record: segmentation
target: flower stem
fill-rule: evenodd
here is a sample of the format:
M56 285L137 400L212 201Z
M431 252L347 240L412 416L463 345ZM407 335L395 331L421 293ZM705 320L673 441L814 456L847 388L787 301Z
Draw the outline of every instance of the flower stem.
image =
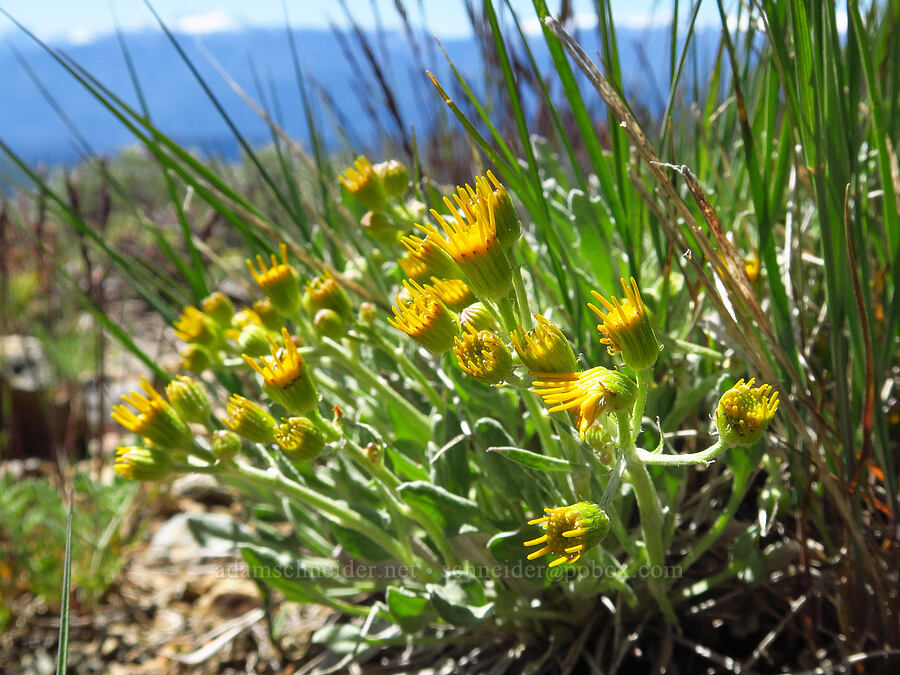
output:
M648 577L648 586L666 618L672 625L677 625L677 619L666 594L666 590L662 579L653 577L655 572L662 569L665 563L665 553L663 541L663 520L662 509L657 492L645 465L638 454L633 441L634 437L628 413L616 413L620 442L637 503L648 561L651 568Z
M712 446L702 451L688 454L676 454L672 455L666 454L653 453L640 449L635 450L639 457L644 464L672 466L698 465L709 465L712 461L725 452L729 447L720 440Z
M637 393L632 418L632 433L631 444L633 447L641 430L643 415L646 403L649 387L652 377L652 371L650 368L637 371Z

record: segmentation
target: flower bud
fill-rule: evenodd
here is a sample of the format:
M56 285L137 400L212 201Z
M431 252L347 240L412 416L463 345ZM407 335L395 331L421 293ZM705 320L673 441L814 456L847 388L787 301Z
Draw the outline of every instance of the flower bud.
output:
M377 308L372 302L364 302L360 304L358 313L360 322L371 326L375 321L377 317Z
M608 534L610 527L609 519L605 511L598 505L591 502L583 501L572 505L545 509L546 516L527 521L529 525L543 524L545 534L535 539L524 542L525 546L543 545L539 549L526 556L530 561L549 553L559 557L548 565L552 567L565 563L572 564L591 548L601 542Z
M200 374L209 368L213 365L214 360L208 349L198 344L190 343L185 346L178 355L181 357L180 368L189 372Z
M139 414L135 414L124 405L117 405L113 407L112 418L127 429L149 440L164 450L187 450L193 445L193 433L172 405L159 394L146 379L142 378L140 384L146 396L134 391L122 396L123 400L131 405Z
M538 325L526 334L521 327L509 333L516 351L521 360L530 371L545 373L570 373L577 370L577 359L568 341L561 331L557 326L540 315L534 314Z
M117 448L114 469L117 474L129 480L147 482L163 480L174 472L174 466L168 453L157 448L134 446L121 446Z
M223 419L224 424L230 429L242 437L253 442L266 443L273 441L276 423L274 418L262 407L250 400L237 394L233 394L230 398L227 407L228 417Z
M748 447L758 441L773 418L779 403L779 394L769 385L765 384L753 389L754 377L747 383L742 379L722 395L716 410L716 424L722 443L735 447Z
M498 327L496 321L491 313L483 303L479 302L474 302L463 309L459 316L460 324L463 329L470 327L479 331L483 330L496 331Z
M179 376L167 384L165 388L166 395L172 405L181 417L186 421L204 425L208 424L211 413L209 400L202 386L195 380L186 376Z
M344 319L336 312L330 309L320 309L315 315L313 322L313 327L316 333L320 337L327 337L333 340L339 340L344 334L346 325Z
M221 461L225 462L233 460L237 455L241 448L241 437L232 431L226 430L216 430L212 435L210 443L210 448L215 457Z
M277 311L286 316L292 316L299 308L301 301L301 290L298 272L288 263L287 252L287 245L283 243L279 246L282 259L281 263L273 253L271 257L271 267L267 267L266 263L261 255L257 255L256 260L259 270L257 271L251 260L247 259L246 263L252 275Z
M392 248L396 245L401 232L384 211L367 211L361 219L360 224L363 230L375 239L380 244Z
M367 209L373 211L383 210L387 204L388 200L383 180L378 174L373 166L365 156L359 156L352 167L347 169L343 175L339 176L339 180L356 199Z
M477 331L472 328L468 328L461 337L455 338L454 352L461 370L483 384L496 385L505 381L512 374L512 356L503 341L495 334L489 331Z
M232 330L227 333L238 345L240 353L254 357L263 355L269 353L269 335L267 330L263 326L255 324L250 324L245 326L239 331Z
M379 466L383 465L384 457L384 450L382 446L375 442L371 442L366 445L365 450L367 458L373 466Z
M284 419L284 423L277 427L275 433L275 440L285 453L298 460L309 460L314 459L323 451L325 444L325 438L312 421L303 417L293 417Z
M409 183L409 174L406 166L397 160L393 159L377 164L374 168L382 180L386 192L389 197L399 197L407 190Z
M599 418L587 429L584 435L585 442L594 450L595 456L599 461L605 473L612 471L615 465L616 461L617 442L614 433L603 423L603 418Z
M402 302L399 296L395 296L396 304L393 308L394 317L388 317L388 322L397 329L401 330L434 354L442 354L453 348L455 338L459 333L459 325L457 320L434 292L412 281L405 281L404 286L412 299L409 303Z
M609 302L596 291L591 291L594 298L604 306L606 313L591 303L587 306L603 320L596 328L606 337L601 339L610 354L620 353L625 363L635 370L642 370L652 367L656 361L660 350L660 345L656 337L634 278L629 287L624 279L620 280L626 296L621 301L613 296Z
M230 299L222 293L217 291L203 299L201 306L203 312L213 319L220 326L224 328L230 327L234 316L234 307Z

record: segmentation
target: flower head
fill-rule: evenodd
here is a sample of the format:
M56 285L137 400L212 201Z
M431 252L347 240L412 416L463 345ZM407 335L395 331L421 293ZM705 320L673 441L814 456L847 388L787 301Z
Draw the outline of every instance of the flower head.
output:
M188 343L182 351L178 354L181 357L180 368L187 371L199 374L212 366L214 362L214 358L208 349L196 343Z
M340 181L357 200L367 209L374 211L382 210L386 206L388 199L382 178L365 156L361 156L356 159L353 166L349 168L339 177Z
M593 290L592 295L605 308L605 312L592 304L587 305L603 322L596 327L605 337L600 340L605 344L610 355L620 352L626 364L637 370L649 369L656 361L660 348L648 316L634 277L629 287L624 278L620 280L626 296L621 300L613 297L609 301Z
M283 424L279 425L275 431L275 440L284 452L298 460L311 460L318 456L322 451L325 445L325 438L312 421L304 417L292 417L284 420Z
M527 521L529 525L543 525L546 534L532 540L524 542L525 546L543 545L541 548L528 554L527 559L532 560L550 553L559 557L548 565L552 567L565 563L571 564L575 562L588 550L603 540L609 532L610 525L608 516L600 506L591 502L583 501L569 506L543 509L547 515Z
M511 247L521 235L522 229L510 196L505 187L499 182L491 171L487 171L486 176L476 177L474 191L469 185L465 186L471 203L480 203L494 212L497 235L501 245L505 248Z
M431 276L441 278L458 278L461 274L461 270L454 260L434 238L430 237L423 238L413 235L407 235L402 237L400 241L408 252L424 264L428 269Z
M146 395L133 391L123 396L123 400L132 406L138 413L137 415L124 405L117 405L113 407L112 418L127 429L148 439L164 450L188 450L193 442L193 433L172 405L159 394L146 379L142 377L140 385Z
M439 279L432 276L430 287L434 292L444 303L450 309L457 312L476 301L471 290L465 282L459 279Z
M228 417L222 419L225 425L240 436L254 442L265 443L274 441L276 420L262 407L250 400L237 394L233 394L228 401L227 408Z
M207 314L192 306L187 306L174 324L176 336L181 340L188 343L201 345L210 351L218 348L222 341L222 331L218 324Z
M635 383L618 371L600 367L596 367L586 371L567 373L531 373L536 378L533 390L542 397L550 412L569 410L574 412L577 428L582 439L600 415L630 409L634 403L637 391Z
M222 327L230 327L234 314L234 307L230 299L221 292L217 291L203 299L201 306L202 310L206 314Z
M261 357L257 360L245 354L241 356L263 379L263 388L267 395L274 401L281 404L289 411L296 414L304 414L316 406L318 399L317 391L308 368L291 336L286 328L282 328L283 348L278 346L269 335L271 357Z
M479 298L497 299L506 295L511 285L512 271L504 250L499 240L496 228L495 211L491 202L486 200L474 201L470 198L471 187L458 188L452 201L445 196L444 203L451 214L448 221L434 209L430 212L446 235L446 239L433 224L416 226L433 240L457 263L465 280Z
M166 395L172 405L184 420L200 424L207 424L211 413L209 401L201 385L195 380L189 377L181 375L168 383L165 388Z
M344 288L333 276L330 272L326 271L323 275L313 278L305 285L304 306L309 316L313 318L319 310L328 309L335 312L348 322L353 319L353 307L351 299Z
M777 411L780 396L770 385L765 384L753 389L754 377L747 382L741 379L721 397L716 410L716 425L722 441L730 446L747 447L753 444L760 438Z
M253 277L278 311L285 315L293 315L300 306L301 298L301 292L298 273L288 262L286 243L281 243L279 247L281 255L281 263L273 253L271 257L271 266L267 267L266 263L261 255L257 255L256 260L258 272L251 260L247 258L246 263Z
M517 330L511 331L510 336L516 351L522 361L530 371L548 373L571 373L577 369L577 360L570 344L559 328L541 315L535 314L537 326L526 334L520 326Z
M252 309L253 314L258 318L260 325L269 331L279 332L284 322L280 312L269 297L264 297L253 302Z
M395 317L388 317L388 321L396 328L404 332L434 354L440 354L448 351L454 346L454 339L459 333L459 325L457 319L428 285L424 287L413 281L406 280L403 285L412 298L410 302L404 303L399 296L395 296L396 305L392 309Z
M160 449L140 446L122 446L117 448L114 469L117 474L129 480L140 481L156 481L161 480L173 473L175 467L168 453Z
M461 337L455 337L454 353L461 369L466 373L478 381L486 384L495 385L504 382L512 372L512 358L509 351L503 342L495 333L485 330L479 331L469 326Z
M407 251L406 251L398 258L397 262L404 274L410 279L419 283L423 283L429 279L432 273L426 264L418 257Z

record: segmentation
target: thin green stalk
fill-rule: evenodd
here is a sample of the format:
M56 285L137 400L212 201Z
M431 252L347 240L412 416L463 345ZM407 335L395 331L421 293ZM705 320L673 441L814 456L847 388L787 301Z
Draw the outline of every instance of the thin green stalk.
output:
M669 455L646 451L636 447L636 453L638 457L644 464L651 465L676 466L699 465L708 465L715 459L726 451L730 447L723 443L720 439L713 445L702 451L693 453L676 455Z
M434 388L420 368L413 363L402 349L396 348L389 344L377 330L365 330L366 336L370 338L374 345L395 360L404 372L418 383L422 392L428 399L432 406L441 411L445 411L448 406L438 391Z
M638 506L643 536L649 564L651 568L647 581L650 590L667 620L675 626L678 622L667 596L665 586L661 579L653 577L654 568L661 570L665 564L665 551L662 537L664 528L662 509L657 492L650 476L634 445L630 419L626 413L616 413L618 426L619 438Z
M632 431L633 435L630 441L631 446L633 447L641 430L643 416L650 384L652 379L652 370L648 368L637 372L637 394L632 417Z

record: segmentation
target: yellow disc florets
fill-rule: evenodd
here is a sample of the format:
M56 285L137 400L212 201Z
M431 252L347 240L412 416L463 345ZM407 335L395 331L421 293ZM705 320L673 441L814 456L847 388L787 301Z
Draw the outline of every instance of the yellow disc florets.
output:
M430 287L444 303L449 309L458 312L476 301L470 289L466 283L459 279L439 279L432 276Z
M396 305L392 309L395 317L388 317L388 321L396 328L401 330L435 354L445 353L453 347L455 338L459 333L459 325L456 317L444 304L433 290L428 286L424 287L414 281L405 280L404 285L412 300L405 304L399 296L395 296Z
M627 410L633 405L636 397L636 384L620 372L600 367L596 367L586 371L562 374L558 373L531 373L536 378L533 390L542 397L550 412L572 410L575 415L576 426L582 439L600 415Z
M553 567L565 563L573 564L587 551L605 538L609 530L609 518L601 507L591 502L584 501L568 506L543 509L547 515L528 521L529 526L539 524L544 526L545 534L535 539L524 542L525 546L543 545L540 549L532 552L527 557L530 561L549 553L559 557L552 561L549 566Z
M233 394L228 400L227 409L228 416L222 420L226 426L239 435L253 442L266 443L273 441L275 437L275 419L262 407L250 400L237 394Z
M470 376L482 383L494 385L504 382L512 372L512 358L509 351L503 342L495 333L485 330L479 331L469 326L462 336L455 339L454 351L460 368Z
M379 211L386 206L388 199L382 178L368 159L363 155L356 159L353 166L349 168L339 177L340 181L357 200L366 208L373 211Z
M769 385L765 384L753 389L754 378L745 383L743 378L721 396L716 411L716 424L721 441L731 446L744 447L750 446L760 438L777 411L779 403L779 394Z
M461 276L461 270L454 260L434 238L430 237L423 238L413 235L407 235L401 238L401 242L408 252L428 268L431 276L442 278L455 278Z
M174 322L175 334L181 340L187 343L198 344L209 350L216 350L222 342L223 333L220 327L211 317L192 306L186 306L178 320Z
M611 355L620 353L626 364L639 371L651 367L656 361L660 348L635 280L632 276L630 286L622 279L620 280L626 296L622 300L612 297L608 300L595 291L591 291L594 298L604 307L605 311L592 304L588 304L589 308L602 319L602 323L596 327L604 336L601 340Z

